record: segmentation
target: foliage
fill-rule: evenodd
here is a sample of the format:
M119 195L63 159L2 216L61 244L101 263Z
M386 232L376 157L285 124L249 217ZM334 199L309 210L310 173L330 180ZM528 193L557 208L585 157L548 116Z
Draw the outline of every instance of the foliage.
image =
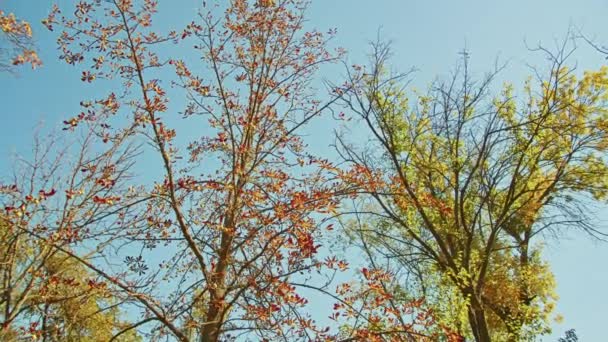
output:
M565 337L559 339L558 342L575 342L579 341L578 337L575 330L573 329L571 329L567 331L566 330Z
M470 74L467 54L450 80L434 82L426 93L406 90L408 75L389 73L389 47L379 43L374 46L371 67L351 66L347 81L322 95L314 86L322 68L344 60L344 50L329 48L336 31L304 30L308 0L234 0L203 5L197 18L179 29L161 32L162 8L153 0L79 0L71 10L55 6L42 24L56 33L61 60L74 68L76 77L96 90L95 98L81 100L79 112L64 118L62 135L34 141L33 160L18 159L14 175L0 184L0 263L2 340L33 339L71 341L344 341L527 341L549 332L556 299L555 280L542 255L542 233L573 227L599 234L585 219L584 203L608 198L608 167L605 156L608 145L608 67L578 75L566 67L567 50L548 55L551 64L547 75L526 81L519 96L510 83L495 91L496 70L477 82ZM304 137L309 123L320 118L345 120L345 113L330 117L340 103L363 122L371 136L362 149L338 135L338 158L330 161L312 153ZM0 27L9 48L1 51L1 68L22 64L41 65L32 45L30 25L0 10ZM342 232L364 253L364 264L353 267L332 248ZM335 329L315 321L309 294L326 296L335 303L328 318ZM577 340L573 332L565 339Z
M173 338L177 340L219 341L242 337L266 340L326 338L329 330L318 326L304 309L309 301L298 292L303 287L326 288L337 266L332 267L318 256L325 219L335 214L344 185L334 180L328 163L308 153L299 132L310 121L324 112L336 97L320 102L310 84L319 66L337 61L343 52L325 47L333 34L302 30L306 0L256 1L235 0L224 6L204 7L198 19L179 32L156 33L151 20L158 10L156 1L79 1L73 14L65 15L57 6L43 22L49 29L60 31L58 41L63 61L78 68L82 82L105 84L116 90L98 99L81 101L82 113L65 120L65 132L85 132L92 156L77 162L75 181L61 177L53 189L65 197L63 208L49 205L40 209L49 216L34 221L46 230L56 212L64 218L62 228L71 239L56 241L48 234L35 233L33 224L22 229L77 260L104 283L122 310L136 313L125 329L135 329L148 339ZM143 181L132 173L135 162L156 163L162 171ZM180 119L170 107L167 86L174 85L175 97L189 101ZM195 47L181 56L163 57L163 52L175 44ZM193 67L186 59L191 52L203 61ZM199 136L190 136L188 127L204 127ZM115 260L124 260L124 267L115 268ZM323 276L319 283L313 283L318 272ZM142 141L151 148L136 148Z
M32 38L32 30L30 25L27 21L20 20L12 13L6 13L0 9L0 40L3 46L0 50L0 70L5 71L10 71L12 66L28 64L35 68L41 65L41 61L33 47Z
M340 341L358 340L379 342L388 340L393 341L435 341L445 334L433 332L431 328L436 325L432 312L424 307L424 299L410 300L400 290L394 281L395 275L385 270L376 268L372 269L362 268L360 271L362 279L345 283L338 285L336 292L340 299L334 306L331 319L339 323L343 323Z
M564 65L568 52L564 49L549 57L553 63L546 77L539 79L536 88L530 79L524 86L523 97L515 97L512 85L506 85L499 96L491 96L491 84L499 70L476 82L471 79L467 58L450 80L433 84L428 94L407 93L403 85L404 76L387 73L388 46L376 43L371 68L356 67L350 74L354 89L343 96L344 104L360 117L369 129L371 140L366 150L359 150L341 138L342 155L355 171L355 180L366 201L375 203L375 208L359 211L370 214L376 226L363 232L371 242L364 247L417 275L420 280L419 291L436 306L438 319L463 335L479 341L500 340L526 340L547 332L555 300L553 276L541 256L537 239L540 233L559 227L580 227L593 234L597 232L586 222L581 204L587 199L595 200L606 198L608 169L604 157L608 144L607 124L608 68L586 72L579 78Z
M94 160L87 159L86 152L90 147L85 139L82 145L71 146L63 141L50 139L35 140L33 160L18 159L11 182L6 182L0 189L3 211L0 215L0 281L2 293L0 300L0 316L3 338L10 341L21 337L40 338L48 340L77 341L108 341L123 328L122 312L117 305L121 299L113 294L102 279L83 264L92 261L92 255L83 255L79 257L74 254L87 227L92 227L99 218L108 215L101 206L86 202L72 202L75 187L82 189L77 192L84 199L92 199L103 188L96 180L103 172L92 172L85 176L81 170L86 162L91 168L106 164L108 155L97 155ZM118 341L138 341L136 334L132 331L122 335ZM79 162L68 163L67 151L80 156ZM62 195L55 189L63 183L69 185Z
M3 221L3 246L8 247L2 249L3 263L2 272L3 296L1 302L3 328L0 334L4 340L12 340L24 335L35 339L40 338L65 341L109 341L123 324L119 319L121 313L114 305L115 300L106 288L105 283L93 276L76 260L41 243L26 240L24 234L14 234L16 229L10 227L8 222ZM141 341L132 331L121 336L117 341Z

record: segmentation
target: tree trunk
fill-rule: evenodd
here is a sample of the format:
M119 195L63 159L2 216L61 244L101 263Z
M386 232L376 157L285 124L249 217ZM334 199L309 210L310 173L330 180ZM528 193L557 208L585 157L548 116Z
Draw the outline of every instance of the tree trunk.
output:
M470 304L468 308L468 313L469 323L474 336L476 342L490 342L491 340L486 319L484 310L479 300L473 292L470 296Z
M212 276L210 284L210 294L208 308L205 323L201 333L201 342L216 342L219 340L221 328L226 310L226 303L225 299L226 293L226 274L230 261L230 251L232 246L234 225L234 209L232 209L229 216L228 214L224 221L224 230L221 236L220 248L218 256L218 262Z
M223 259L220 255L217 266L212 277L209 301L203 329L201 333L201 342L218 342L221 328L226 304L225 299L226 292L225 279L225 274L228 264L227 255L224 255ZM232 240L228 237L222 236L222 245L223 245L225 240ZM221 250L227 250L224 245Z
M212 298L209 304L209 308L206 315L206 319L205 324L202 330L201 335L200 342L217 342L219 338L220 331L222 323L221 320L222 313L224 308L221 302L223 300L216 298ZM217 296L210 296L213 297L219 297Z
M201 342L214 342L218 341L222 324L225 307L225 296L226 292L224 274L225 276L226 262L219 262L213 276L213 281L212 289L210 289L210 294L207 312L205 316L205 320L200 339Z

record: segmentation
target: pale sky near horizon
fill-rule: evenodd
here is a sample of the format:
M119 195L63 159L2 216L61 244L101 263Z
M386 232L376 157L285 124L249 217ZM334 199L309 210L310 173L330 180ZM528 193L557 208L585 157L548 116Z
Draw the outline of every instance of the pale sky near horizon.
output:
M543 67L543 57L527 49L541 43L552 48L555 41L563 39L569 28L573 27L599 42L608 43L608 33L604 27L608 8L608 0L524 0L502 1L466 0L432 0L426 1L404 0L312 0L308 26L324 30L334 27L338 29L336 44L347 49L352 63L365 63L368 41L375 39L379 29L383 38L392 40L394 55L394 67L402 69L417 68L414 85L422 87L434 78L448 73L455 64L465 46L470 53L472 68L480 73L492 68L497 58L509 62L505 78L520 82L529 72L528 63ZM33 72L24 67L18 77L0 74L3 131L0 137L0 165L4 174L9 154L14 150L26 153L31 145L32 129L42 118L50 126L58 126L63 119L73 116L80 100L90 98L96 89L83 86L77 71L57 60L58 52L54 46L55 33L48 33L39 22L48 12L53 1L41 0L0 0L0 9L15 13L32 24L44 64L42 68ZM554 333L541 340L556 341L566 329L576 328L581 342L599 342L608 341L605 324L608 324L608 243L597 243L584 236L571 234L561 242L553 240L546 242L545 255L557 277L559 299L557 311L565 317L563 324L554 324ZM194 0L159 0L165 26L178 28L180 24L193 19L198 2ZM581 42L572 59L578 70L592 69L608 63L603 56ZM60 7L71 8L74 0L56 0ZM600 212L599 218L608 230L608 212Z

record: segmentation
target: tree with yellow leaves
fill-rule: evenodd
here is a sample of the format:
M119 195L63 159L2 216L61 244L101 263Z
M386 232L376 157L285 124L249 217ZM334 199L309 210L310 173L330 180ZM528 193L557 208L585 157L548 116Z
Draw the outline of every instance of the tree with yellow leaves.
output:
M108 165L108 155L89 160L86 153L91 147L90 137L79 144L73 144L52 138L40 140L37 136L32 158L25 159L17 157L13 177L4 178L0 186L0 199L3 209L0 213L0 341L14 341L28 339L47 341L84 341L88 342L107 341L135 342L141 340L133 326L125 324L122 319L124 311L120 307L127 299L114 293L103 278L93 272L86 266L95 261L99 254L86 253L75 245L81 241L80 232L94 226L96 221L104 218L109 213L103 210L103 203L90 206L68 200L76 196L92 198L105 188L103 184L94 178L82 177L82 169L87 166L100 171L92 171L98 175L104 174L102 165ZM67 151L79 156L79 161L69 166L64 162ZM56 190L62 179L75 187L61 193ZM63 210L48 210L53 207L63 208Z
M427 94L407 93L403 82L408 76L387 73L388 45L376 44L370 69L356 68L350 75L356 90L345 92L343 98L348 109L357 114L369 129L371 141L365 150L358 149L341 137L341 153L345 160L359 170L360 192L366 196L360 213L371 217L365 228L357 227L359 239L371 258L383 257L395 267L407 269L409 290L416 295L424 295L429 303L433 303L440 324L476 341L522 341L550 331L549 323L555 300L553 275L541 255L540 234L560 228L581 228L593 234L599 233L588 221L582 206L586 202L605 198L608 190L608 167L604 158L608 145L608 68L577 75L564 64L570 52L563 48L556 54L548 54L552 63L546 76L525 82L522 96L516 96L513 85L506 84L498 96L492 95L492 83L500 68L480 81L474 81L469 70L467 56L449 81L434 83Z

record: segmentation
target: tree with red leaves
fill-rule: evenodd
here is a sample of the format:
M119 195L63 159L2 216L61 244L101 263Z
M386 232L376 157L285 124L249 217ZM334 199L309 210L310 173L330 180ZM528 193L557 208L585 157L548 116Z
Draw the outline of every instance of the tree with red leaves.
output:
M358 175L347 175L331 162L311 154L301 135L309 122L331 111L331 106L350 86L330 87L329 97L322 102L312 84L320 67L339 61L344 53L341 49L329 50L328 42L336 32L304 31L306 0L232 0L226 5L204 6L198 18L179 30L164 33L155 31L152 18L159 14L154 0L80 0L72 11L55 6L43 25L57 33L61 60L77 69L75 75L86 85L95 84L107 94L80 102L81 111L63 120L63 135L76 138L74 144L54 144L65 148L51 151L50 147L24 166L25 177L17 176L0 189L4 206L1 224L13 239L2 260L18 260L26 266L4 269L4 336L16 336L17 332L45 340L62 339L128 341L146 340L211 341L247 340L360 341L425 341L440 335L426 332L435 321L420 299L395 305L390 271L375 267L361 270L361 279L334 287L334 274L348 270L348 263L323 248L344 195L353 197ZM318 322L308 303L311 290L337 302L329 319L342 323L338 332ZM33 263L18 258L19 248L32 245ZM86 318L69 320L65 312L87 312Z
M130 144L147 143L130 163L156 162L163 172L152 182L139 182L137 177L128 178L128 189L118 186L125 181L124 169L116 164L98 168L83 167L81 172L101 174L94 184L101 190L85 201L108 212L101 225L79 232L79 244L66 252L91 249L93 237L112 233L110 242L95 245L95 254L111 261L78 259L103 279L130 310L137 310L140 319L120 332L138 328L152 339L168 335L180 340L218 341L256 334L260 339L319 338L328 334L302 311L308 301L294 284L309 284L312 273L328 267L319 256L321 226L335 211L344 188L318 158L308 153L299 133L309 121L323 113L336 98L321 103L310 84L319 66L339 60L342 50L330 51L326 46L333 33L303 32L305 0L257 1L233 0L225 7L204 8L198 18L182 30L164 34L153 31L152 18L158 9L155 1L108 1L82 1L66 16L58 6L43 23L50 29L60 31L58 41L64 62L77 66L82 82L108 84L115 90L98 99L81 102L82 112L64 121L67 132L85 130L97 138L98 147L114 154ZM190 45L194 39L194 49L190 51L203 61L197 65L175 55L163 56L172 44ZM168 91L177 91L188 103L180 118L169 102ZM198 125L208 134L195 137L181 131ZM84 200L78 189L67 189L66 196L72 201ZM124 259L126 267L113 267L118 257ZM172 77L157 78L172 69Z

